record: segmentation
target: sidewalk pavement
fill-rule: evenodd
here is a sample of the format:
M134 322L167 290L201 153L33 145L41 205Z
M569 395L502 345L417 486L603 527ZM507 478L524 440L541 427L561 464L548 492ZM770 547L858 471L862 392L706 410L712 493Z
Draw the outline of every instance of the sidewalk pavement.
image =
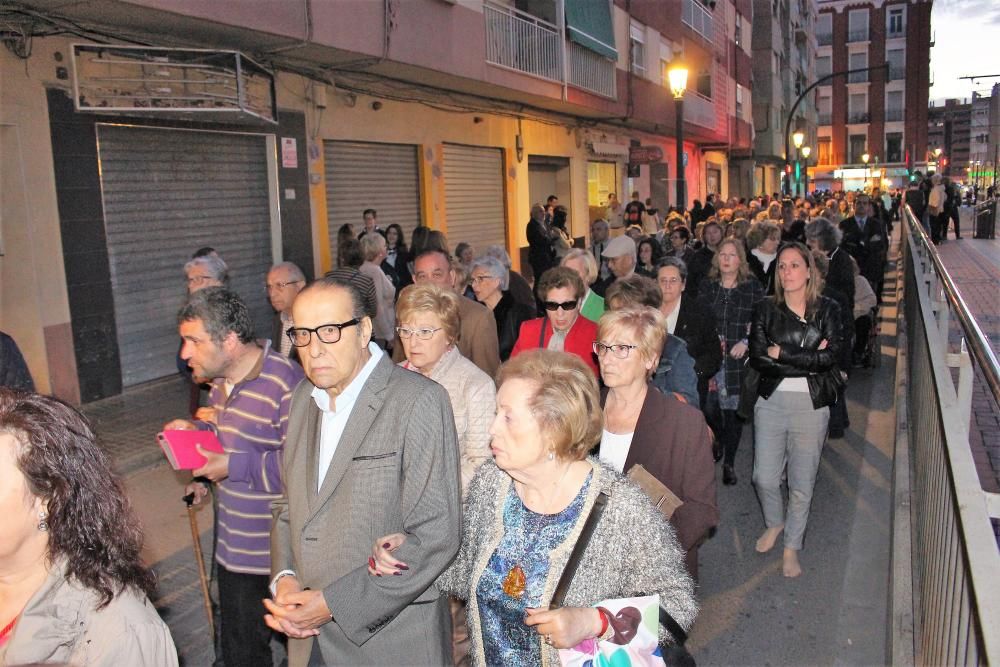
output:
M971 229L966 229L962 240L951 239L937 247L939 255L996 354L1000 357L1000 239L971 239ZM970 441L983 490L1000 493L1000 397L992 396L977 367L974 380L972 413L969 428ZM963 332L953 317L950 323L949 346L955 352Z

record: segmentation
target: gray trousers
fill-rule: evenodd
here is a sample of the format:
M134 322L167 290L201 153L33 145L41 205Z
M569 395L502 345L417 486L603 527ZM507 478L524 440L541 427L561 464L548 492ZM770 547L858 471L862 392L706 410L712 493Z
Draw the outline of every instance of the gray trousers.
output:
M801 550L822 449L826 439L829 419L829 408L814 409L809 394L805 392L775 391L768 400L759 399L754 408L755 448L753 479L767 528L784 525L784 547L796 550ZM787 469L788 505L786 513L781 487L783 473Z

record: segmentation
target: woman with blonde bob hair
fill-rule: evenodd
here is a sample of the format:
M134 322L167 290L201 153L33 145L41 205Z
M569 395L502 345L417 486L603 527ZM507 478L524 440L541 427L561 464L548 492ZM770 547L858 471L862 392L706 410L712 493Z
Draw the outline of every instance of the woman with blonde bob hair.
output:
M756 551L763 553L773 548L779 534L784 531L783 573L787 578L801 575L798 553L802 548L815 480L827 432L831 406L835 403L843 378L837 364L842 338L839 307L834 301L821 295L823 284L811 252L803 244L793 243L785 246L778 254L774 297L762 302L754 315L751 329L750 364L761 376L751 398L754 402L755 448L753 479L762 508L766 529L756 543ZM788 501L786 510L781 489L783 477L787 477Z
M735 459L742 432L742 423L736 414L745 370L745 359L749 346L748 336L754 308L764 296L764 290L759 281L750 274L742 242L727 239L720 243L712 260L712 267L708 279L702 282L699 298L714 314L723 354L723 365L714 378L714 392L710 382L709 395L704 408L722 450L723 466L723 484L735 485L738 481L735 471Z
M397 331L406 359L400 365L423 375L441 384L447 391L451 400L459 446L463 489L467 486L479 465L490 457L489 445L490 441L489 428L494 416L495 398L495 386L491 378L461 354L456 345L461 328L459 299L464 298L447 289L428 283L408 286L402 290L396 306Z
M526 351L503 366L498 376L497 415L491 430L494 460L481 466L469 488L463 518L462 544L458 557L436 583L440 590L467 600L473 665L559 665L558 649L573 647L586 640L607 640L613 635L615 618L593 606L606 599L659 594L662 607L683 627L691 627L697 611L692 580L685 571L675 533L641 489L587 454L601 436L601 416L597 380L582 359L567 353L542 349ZM594 504L603 492L608 503L583 551L562 607L549 609L553 593ZM391 555L406 538L399 534L377 540L368 571L373 575L407 576L412 570ZM662 626L659 631L661 643L673 640Z
M658 390L648 379L657 367L666 335L666 319L658 310L650 306L633 306L608 312L599 321L598 339L594 344L607 392L603 395L604 425L599 452L600 460L617 471L626 473L639 464L681 499L683 503L670 518L684 552L687 570L692 576L697 577L697 548L718 521L714 464L711 454L711 438L701 410Z
M590 288L597 280L599 276L599 268L593 255L584 249L574 248L567 253L560 262L560 266L567 267L577 272L584 284L585 292L580 308L580 314L587 319L596 322L606 310L604 299Z

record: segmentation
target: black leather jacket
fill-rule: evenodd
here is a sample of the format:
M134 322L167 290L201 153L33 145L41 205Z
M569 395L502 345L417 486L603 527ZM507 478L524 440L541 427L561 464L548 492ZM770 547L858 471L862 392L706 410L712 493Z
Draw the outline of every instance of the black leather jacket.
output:
M779 305L772 299L764 299L755 310L750 333L750 366L759 372L758 396L768 399L785 377L807 377L811 399L815 410L836 403L838 388L842 382L837 366L842 340L839 306L830 298L820 297L819 301L803 321L785 305ZM768 356L767 349L772 343L781 347L779 358L775 360ZM818 349L823 340L828 341L825 349Z

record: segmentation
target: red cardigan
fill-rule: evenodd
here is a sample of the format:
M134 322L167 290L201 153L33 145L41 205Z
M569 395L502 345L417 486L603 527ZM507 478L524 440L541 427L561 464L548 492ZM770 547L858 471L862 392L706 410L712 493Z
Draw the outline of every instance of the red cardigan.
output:
M576 320L568 332L564 344L564 351L580 357L592 370L596 377L600 378L599 369L593 349L593 343L597 338L598 329L596 324L579 314ZM523 322L521 326L519 336L510 355L512 358L525 351L547 347L553 332L553 328L546 317L537 318ZM542 345L538 345L543 323L545 324L545 335Z

